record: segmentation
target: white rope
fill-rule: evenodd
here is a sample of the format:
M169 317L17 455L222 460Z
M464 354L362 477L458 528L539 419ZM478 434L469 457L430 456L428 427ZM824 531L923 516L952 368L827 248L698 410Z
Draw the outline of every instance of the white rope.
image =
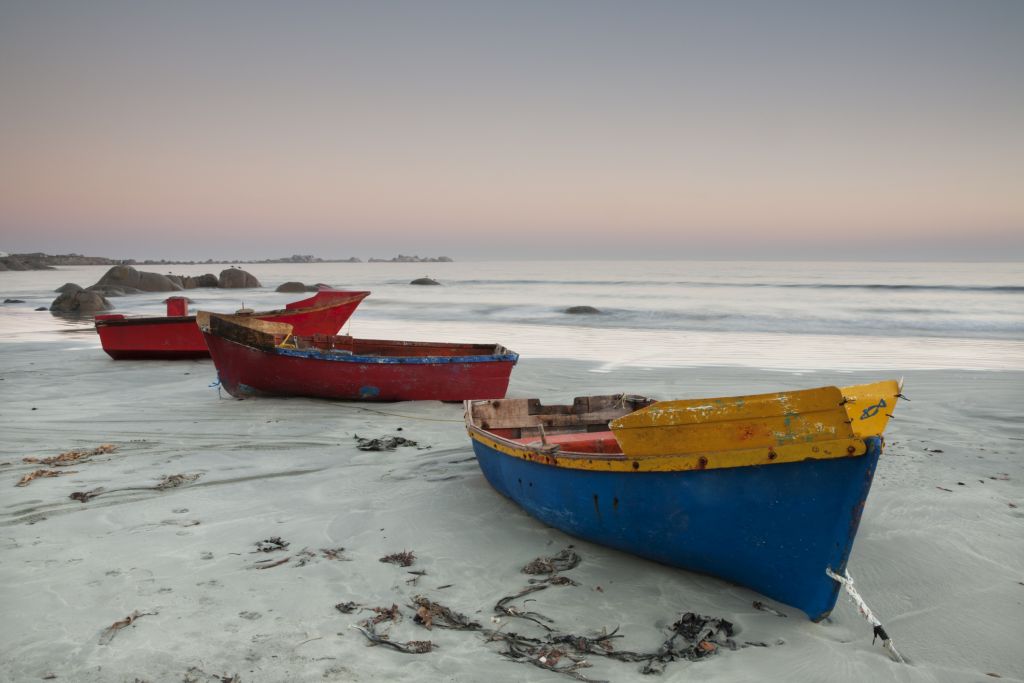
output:
M874 630L874 637L881 637L883 647L887 650L894 661L901 663L905 663L904 659L899 653L877 617L872 612L855 588L852 578L847 571L842 575L837 574L827 567L825 571L827 575L841 584L857 607L859 611L872 625Z

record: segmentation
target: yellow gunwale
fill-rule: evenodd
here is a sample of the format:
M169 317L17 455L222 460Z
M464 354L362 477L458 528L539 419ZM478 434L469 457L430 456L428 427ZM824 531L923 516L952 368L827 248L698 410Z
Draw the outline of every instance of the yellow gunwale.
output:
M661 472L721 469L797 462L810 459L819 460L862 456L866 451L866 443L860 438L847 438L809 443L793 443L766 448L738 449L705 453L689 453L682 455L666 455L634 457L560 451L557 447L533 448L499 437L472 424L467 421L467 431L472 439L506 455L528 461L568 469L615 472Z

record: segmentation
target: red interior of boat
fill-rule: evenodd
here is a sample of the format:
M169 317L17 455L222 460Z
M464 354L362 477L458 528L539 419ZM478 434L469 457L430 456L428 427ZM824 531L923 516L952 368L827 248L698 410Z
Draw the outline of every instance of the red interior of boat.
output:
M582 453L609 454L622 454L621 447L610 430L602 432L583 432L547 435L545 439L548 445L559 445L565 452ZM512 441L526 445L537 445L542 443L540 436L533 436L509 439Z

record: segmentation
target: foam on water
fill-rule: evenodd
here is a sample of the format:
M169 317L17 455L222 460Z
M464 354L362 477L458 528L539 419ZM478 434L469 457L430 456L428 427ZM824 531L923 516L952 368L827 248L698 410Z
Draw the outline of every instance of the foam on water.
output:
M243 306L259 309L277 308L298 296L272 292L283 281L324 282L345 288L373 290L373 295L360 306L346 331L359 336L411 339L458 339L500 342L528 357L568 357L595 361L607 369L622 365L735 365L785 369L962 368L993 370L1024 368L1024 265L1013 263L762 263L673 261L669 262L470 262L435 264L376 263L256 264L244 266L265 284L260 290L188 290L193 309L232 311ZM105 272L105 267L74 267L50 271L0 274L4 297L24 299L26 303L0 306L0 340L57 340L59 331L85 330L87 323L70 323L31 309L51 302L54 288L67 281L90 285ZM145 294L112 299L119 313L161 314L166 294ZM223 265L167 266L177 274L217 273ZM442 287L409 286L409 280L428 274L441 282ZM568 315L564 309L578 305L595 306L599 315Z

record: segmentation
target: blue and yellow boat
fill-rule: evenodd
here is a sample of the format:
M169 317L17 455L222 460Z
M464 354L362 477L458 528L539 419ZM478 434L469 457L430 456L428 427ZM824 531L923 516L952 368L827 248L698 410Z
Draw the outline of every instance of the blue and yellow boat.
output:
M826 568L843 575L883 445L882 433L901 392L900 382L885 382L840 388L835 386L750 396L660 402L634 395L577 397L571 405L544 406L536 399L466 401L466 423L480 467L492 486L543 522L575 536L659 562L724 578L798 608L816 622L830 614L841 586L826 574Z

